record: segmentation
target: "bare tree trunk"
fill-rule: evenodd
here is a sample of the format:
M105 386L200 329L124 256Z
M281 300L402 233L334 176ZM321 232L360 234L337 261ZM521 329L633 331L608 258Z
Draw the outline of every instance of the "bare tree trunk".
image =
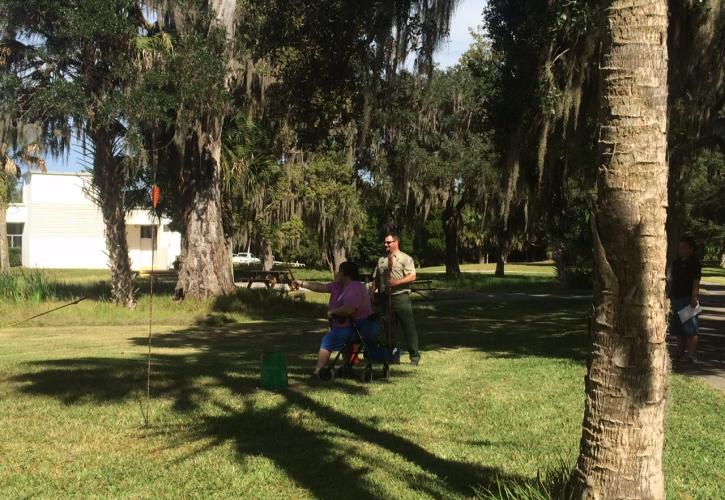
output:
M442 223L444 231L446 248L445 255L446 276L451 277L457 277L461 275L458 250L458 235L459 213L456 206L451 196L447 201L442 212Z
M495 271L495 276L498 277L504 277L505 275L505 269L506 257L503 253L499 253L499 255L497 259Z
M225 236L223 225L221 194L221 142L223 117L227 110L217 109L214 113L201 116L190 137L185 140L176 140L179 144L183 143L185 148L182 168L181 189L183 202L182 219L183 226L181 251L182 263L176 287L176 296L203 299L231 293L235 290L233 274L233 268L230 264L231 255L230 246ZM206 5L214 19L213 23L225 31L226 45L231 48L234 44L237 15L235 0L213 0ZM229 79L225 79L220 85L228 83Z
M182 157L187 158L183 167L182 194L184 201L182 212L182 220L184 228L182 234L182 263L176 287L176 297L190 297L201 299L223 295L234 292L233 276L229 263L231 258L230 249L223 230L220 177L221 133L221 118L209 119L207 130L197 129L196 136L186 143L187 149L192 148Z
M499 235L498 254L496 263L495 274L496 277L504 277L505 273L505 265L507 261L508 254L510 250L510 245L505 231L504 233Z
M640 1L612 0L607 9L607 36L603 47L601 117L597 212L594 224L594 258L595 280L593 311L590 323L592 353L585 382L586 398L579 458L572 477L576 498L597 499L601 498L660 499L665 497L662 456L669 361L665 341L667 305L664 280L666 258L665 207L667 196L667 2L663 0Z
M557 279L561 285L567 285L567 274L566 251L565 245L563 241L559 239L554 239L552 243L552 254L555 265Z
M10 270L9 251L7 229L7 215L8 203L4 201L3 194L0 194L0 272L6 272ZM0 189L3 189L3 179L2 178L5 174L0 171Z
M125 220L126 213L124 203L123 189L125 181L124 169L120 161L114 157L113 147L114 135L108 132L100 131L91 131L89 135L94 144L93 175L93 185L104 221L106 246L111 274L111 297L114 303L130 308L135 307L134 285L129 256Z
M722 254L721 252L720 262L720 266L721 268L725 268L725 252L723 252Z
M344 242L339 240L335 240L335 243L328 246L327 255L328 264L330 267L330 269L333 274L339 269L339 265L347 260L347 253Z
M270 240L265 237L262 242L262 269L266 271L272 270L274 263L272 244Z

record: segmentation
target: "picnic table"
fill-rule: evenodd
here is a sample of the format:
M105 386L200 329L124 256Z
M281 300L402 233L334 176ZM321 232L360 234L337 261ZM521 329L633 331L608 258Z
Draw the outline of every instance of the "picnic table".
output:
M267 289L271 289L279 284L291 286L295 278L291 270L271 270L267 271L261 270L253 270L249 271L235 271L235 281L247 281L247 288L251 288L254 283L263 283Z
M437 289L433 284L433 280L429 279L415 280L411 285L411 293L417 293L423 297L429 299L433 296Z

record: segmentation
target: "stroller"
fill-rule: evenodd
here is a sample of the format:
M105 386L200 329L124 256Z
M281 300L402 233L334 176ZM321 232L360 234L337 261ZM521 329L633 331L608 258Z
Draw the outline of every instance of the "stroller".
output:
M390 376L390 364L400 360L400 351L395 347L387 345L381 340L379 318L375 314L363 320L352 321L352 334L349 341L345 345L337 354L330 365L321 369L318 377L325 382L336 378L354 378L353 365L362 357L365 363L361 378L362 383L372 382L374 364L382 364L382 378L387 381ZM335 366L343 355L343 364L336 369Z

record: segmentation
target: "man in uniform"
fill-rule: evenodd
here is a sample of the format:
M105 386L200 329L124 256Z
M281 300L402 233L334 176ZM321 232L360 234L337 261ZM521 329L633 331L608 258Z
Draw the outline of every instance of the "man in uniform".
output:
M414 261L410 256L399 250L399 235L393 231L386 235L384 242L387 255L380 258L373 274L373 285L371 289L371 295L375 303L383 305L387 313L387 306L390 299L396 325L402 330L405 336L411 364L417 366L420 360L420 354L418 344L418 335L416 330L410 297L410 284L416 280ZM388 297L389 292L392 296Z

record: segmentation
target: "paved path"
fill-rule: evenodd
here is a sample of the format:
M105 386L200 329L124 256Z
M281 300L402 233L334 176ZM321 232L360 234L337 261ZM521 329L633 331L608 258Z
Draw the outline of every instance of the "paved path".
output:
M695 365L687 364L674 364L674 372L698 376L715 388L725 391L725 285L706 283L702 283L701 304L704 310L701 316L700 336L698 352L700 363ZM677 342L673 342L670 345L672 352Z

